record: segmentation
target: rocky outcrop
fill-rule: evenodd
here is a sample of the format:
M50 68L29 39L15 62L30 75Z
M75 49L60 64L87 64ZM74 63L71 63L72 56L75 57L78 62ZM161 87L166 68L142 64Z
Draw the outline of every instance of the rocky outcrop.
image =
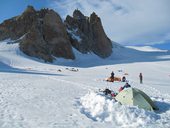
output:
M69 38L67 34L65 26L62 21L60 17L57 13L52 10L47 9L43 9L39 11L35 11L35 10L32 6L28 6L28 7L21 15L5 21L1 24L0 25L0 40L3 40L9 38L13 39L17 39L24 35L25 35L23 39L21 40L20 44L20 48L25 54L36 57L42 59L46 61L52 62L54 57L60 57L68 59L75 59L75 58Z
M36 19L36 12L32 6L28 6L28 7L23 13L21 16L14 17L8 20L6 20L1 24L0 25L0 40L5 40L3 39L11 38L13 40L20 38L22 36L29 31L29 30L34 23Z
M94 53L99 56L103 58L105 58L111 55L112 51L112 45L111 41L106 35L103 29L101 21L99 17L94 13L91 14L90 17L87 17L82 14L79 10L75 10L73 13L73 17L69 16L66 17L65 23L67 27L67 30L69 34L72 45L78 50L83 53L93 52Z
M0 26L0 40L8 39L9 38L13 40L17 40L20 45L20 49L27 55L42 59L51 63L56 57L60 57L68 59L75 59L75 56L72 50L72 47L76 48L76 49L85 54L89 52L92 52L101 57L105 58L111 55L112 51L112 44L110 40L106 35L103 29L100 18L93 12L89 17L84 16L79 10L75 10L72 17L68 15L64 23L62 21L60 17L57 13L52 10L47 9L43 9L36 11L32 6L28 6L26 10L19 16L14 17L8 20L5 20Z

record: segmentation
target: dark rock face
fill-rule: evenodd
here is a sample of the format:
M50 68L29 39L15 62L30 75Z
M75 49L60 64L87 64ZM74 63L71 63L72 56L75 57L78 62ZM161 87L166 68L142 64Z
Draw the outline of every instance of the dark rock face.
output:
M60 57L68 59L75 59L75 57L73 53L71 44L64 25L59 15L52 10L44 9L37 11L36 12L32 6L28 6L28 8L24 11L22 15L20 16L15 17L9 20L4 21L0 26L0 40L3 40L9 38L13 39L17 39L24 35L25 35L23 39L21 40L20 44L20 48L25 54L39 58L40 58L46 61L52 62L53 58L53 56L56 57Z
M42 59L49 62L53 61L55 57L60 57L68 59L75 59L75 56L72 50L72 47L76 48L76 49L85 54L89 52L92 52L101 57L105 58L111 55L112 51L112 44L110 40L106 35L103 29L100 18L93 12L89 17L84 16L79 10L75 10L72 17L68 15L64 23L62 21L60 17L57 13L52 10L46 9L41 9L40 11L36 11L32 6L28 6L26 10L19 16L14 17L8 20L5 20L0 26L0 40L3 40L9 38L13 40L19 39L20 49L27 55Z
M23 13L21 16L14 17L8 20L6 20L1 24L0 25L0 40L7 39L5 38L10 38L14 40L19 38L25 34L31 27L34 22L35 22L36 18L36 13L33 7L29 6L28 7Z
M97 55L103 58L105 58L111 55L112 51L112 45L111 41L106 35L103 29L100 18L94 13L91 14L90 17L87 17L82 14L79 10L75 10L73 14L73 17L69 16L66 17L65 23L67 27L67 30L69 34L72 45L78 50L83 53L93 52ZM78 37L80 38L77 38Z
M20 49L26 54L30 56L36 57L42 59L46 61L51 62L53 61L53 58L50 53L49 48L46 41L43 38L42 34L38 28L35 28L38 26L33 25L35 26L32 26L31 30L27 33L20 43Z

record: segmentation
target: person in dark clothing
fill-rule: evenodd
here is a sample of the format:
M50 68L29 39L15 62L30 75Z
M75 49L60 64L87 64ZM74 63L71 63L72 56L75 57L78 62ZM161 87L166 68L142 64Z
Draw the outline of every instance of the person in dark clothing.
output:
M111 74L111 78L114 78L114 72L112 70Z
M143 82L143 77L142 73L139 74L140 84L144 83Z
M111 94L111 90L110 90L107 88L102 92L106 94L105 95Z
M123 90L124 88L128 88L132 86L128 83L127 83L123 86Z
M126 77L124 75L122 78L122 82L126 82Z
M131 86L127 81L126 84L122 87L119 88L119 92L121 92L123 89L131 87Z

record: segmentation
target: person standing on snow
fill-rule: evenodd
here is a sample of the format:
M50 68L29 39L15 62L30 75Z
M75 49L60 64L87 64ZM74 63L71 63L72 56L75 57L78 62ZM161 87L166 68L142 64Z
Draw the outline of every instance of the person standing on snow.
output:
M115 79L114 78L114 72L112 70L111 74L111 78Z
M122 82L126 82L126 77L124 75L122 78Z
M142 73L139 74L140 84L144 83L143 82L143 77Z

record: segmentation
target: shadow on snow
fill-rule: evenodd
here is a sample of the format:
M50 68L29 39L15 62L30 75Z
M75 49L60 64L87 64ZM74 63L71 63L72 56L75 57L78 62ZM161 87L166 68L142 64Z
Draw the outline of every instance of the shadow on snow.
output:
M138 51L133 49L127 48L121 48L119 52L117 53L113 51L112 55L109 57L105 59L102 59L96 56L91 57L91 55L88 55L85 57L78 56L76 60L70 60L72 61L67 60L63 61L57 61L54 63L52 64L57 65L65 66L76 67L86 68L90 67L99 66L107 65L120 64L132 63L141 62L149 62L166 61L170 61L170 51L164 52L148 52Z
M24 70L22 69L14 68L5 64L1 62L0 61L0 65L1 69L0 67L0 72L7 73L19 73L23 74L38 75L43 75L58 76L64 76L60 74L50 73L37 72L33 70L31 71Z

